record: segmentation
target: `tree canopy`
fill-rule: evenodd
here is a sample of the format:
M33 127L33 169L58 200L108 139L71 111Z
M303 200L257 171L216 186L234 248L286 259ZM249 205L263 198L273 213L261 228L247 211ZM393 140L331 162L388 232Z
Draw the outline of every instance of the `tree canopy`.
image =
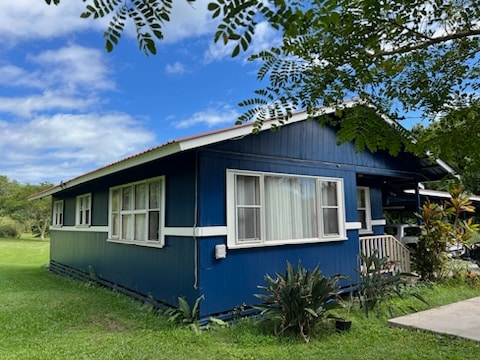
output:
M27 197L53 186L49 183L44 183L37 185L25 184L21 184L16 181L9 179L5 176L0 175L0 220L8 219L16 223L20 231L31 231L39 235L43 239L48 228L50 220L50 213L51 199L49 198L33 201L29 201Z
M477 145L480 138L480 100L475 100L470 103L465 104L454 109L440 117L436 121L425 127L418 126L414 130L417 135L417 151L429 151L434 155L441 158L446 161L458 171L462 176L462 182L468 192L480 194L480 150Z
M408 111L419 111L423 116L434 118L475 102L479 86L480 16L480 0L304 0L213 0L207 5L211 15L218 23L213 41L234 45L232 55L234 57L247 50L255 34L257 24L265 22L278 31L281 41L279 45L251 56L250 61L259 61L258 80L267 82L266 87L256 90L252 98L241 102L240 106L245 109L238 122L254 121L257 129L265 118L277 117L280 121L287 120L295 109L307 109L313 116L319 105L338 105L348 98L357 97L373 105L379 110L395 118ZM111 52L119 41L127 21L131 20L135 25L139 47L147 54L156 54L156 42L163 39L162 27L170 20L172 0L85 0L86 6L81 16L99 18L108 16L111 20L104 34L106 50ZM364 123L343 123L347 128L346 133L365 138L359 142L367 143L369 138L384 136L383 130L370 125L370 132L362 128ZM406 143L402 136L388 145L396 149ZM44 0L49 4L59 4L61 0Z

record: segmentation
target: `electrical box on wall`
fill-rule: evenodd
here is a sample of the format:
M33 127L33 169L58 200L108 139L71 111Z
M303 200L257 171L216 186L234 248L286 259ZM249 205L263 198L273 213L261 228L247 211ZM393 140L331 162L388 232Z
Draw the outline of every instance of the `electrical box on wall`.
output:
M226 245L224 244L217 244L215 247L215 258L217 259L221 259L226 258Z

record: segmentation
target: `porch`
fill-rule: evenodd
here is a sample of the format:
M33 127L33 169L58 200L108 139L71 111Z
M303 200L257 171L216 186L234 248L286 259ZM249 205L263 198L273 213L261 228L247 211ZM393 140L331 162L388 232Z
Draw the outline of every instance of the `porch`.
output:
M381 258L387 257L391 263L389 271L393 273L400 272L405 272L410 273L411 269L410 258L410 250L393 236L391 235L380 235L376 236L364 236L359 238L360 242L360 254L363 254L367 256L371 256L375 250L378 252L378 257ZM366 272L364 264L361 264L361 271Z

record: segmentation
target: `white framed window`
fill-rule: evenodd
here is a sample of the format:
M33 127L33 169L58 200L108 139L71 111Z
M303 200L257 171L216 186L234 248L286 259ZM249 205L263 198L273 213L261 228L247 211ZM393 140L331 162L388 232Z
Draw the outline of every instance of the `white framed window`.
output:
M55 227L59 227L63 226L63 218L64 206L64 202L63 200L53 201L53 209L51 225Z
M91 194L89 193L77 196L76 201L76 226L91 226Z
M228 237L227 242L229 247L249 247L325 241L346 240L343 180L339 178L329 178L234 170L227 170L227 217Z
M163 176L142 181L128 184L116 187L110 189L109 220L109 240L123 242L155 246L163 246L164 243L162 233L164 226L164 218L165 180Z
M359 229L359 233L372 233L371 213L370 192L368 187L357 187L357 214L358 220L361 224L361 228Z

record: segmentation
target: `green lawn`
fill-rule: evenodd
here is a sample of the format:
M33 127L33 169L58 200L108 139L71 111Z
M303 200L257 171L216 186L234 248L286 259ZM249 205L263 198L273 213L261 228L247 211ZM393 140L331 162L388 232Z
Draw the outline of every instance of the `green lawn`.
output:
M49 273L45 266L48 261L48 243L37 240L12 240L0 239L0 359L220 359L440 359L478 359L480 352L480 343L413 330L387 328L385 317L380 318L374 315L366 319L355 309L349 315L353 321L352 331L342 334L325 331L306 344L301 339L290 337L277 338L267 333L250 321L243 321L233 326L206 331L198 335L189 329L171 324L163 316L155 314L149 307L128 297L103 288L66 279ZM480 296L480 289L463 286L444 285L431 288L423 288L422 293L432 305L439 305L474 296ZM398 307L407 308L407 304L399 302ZM414 306L425 307L417 302Z

